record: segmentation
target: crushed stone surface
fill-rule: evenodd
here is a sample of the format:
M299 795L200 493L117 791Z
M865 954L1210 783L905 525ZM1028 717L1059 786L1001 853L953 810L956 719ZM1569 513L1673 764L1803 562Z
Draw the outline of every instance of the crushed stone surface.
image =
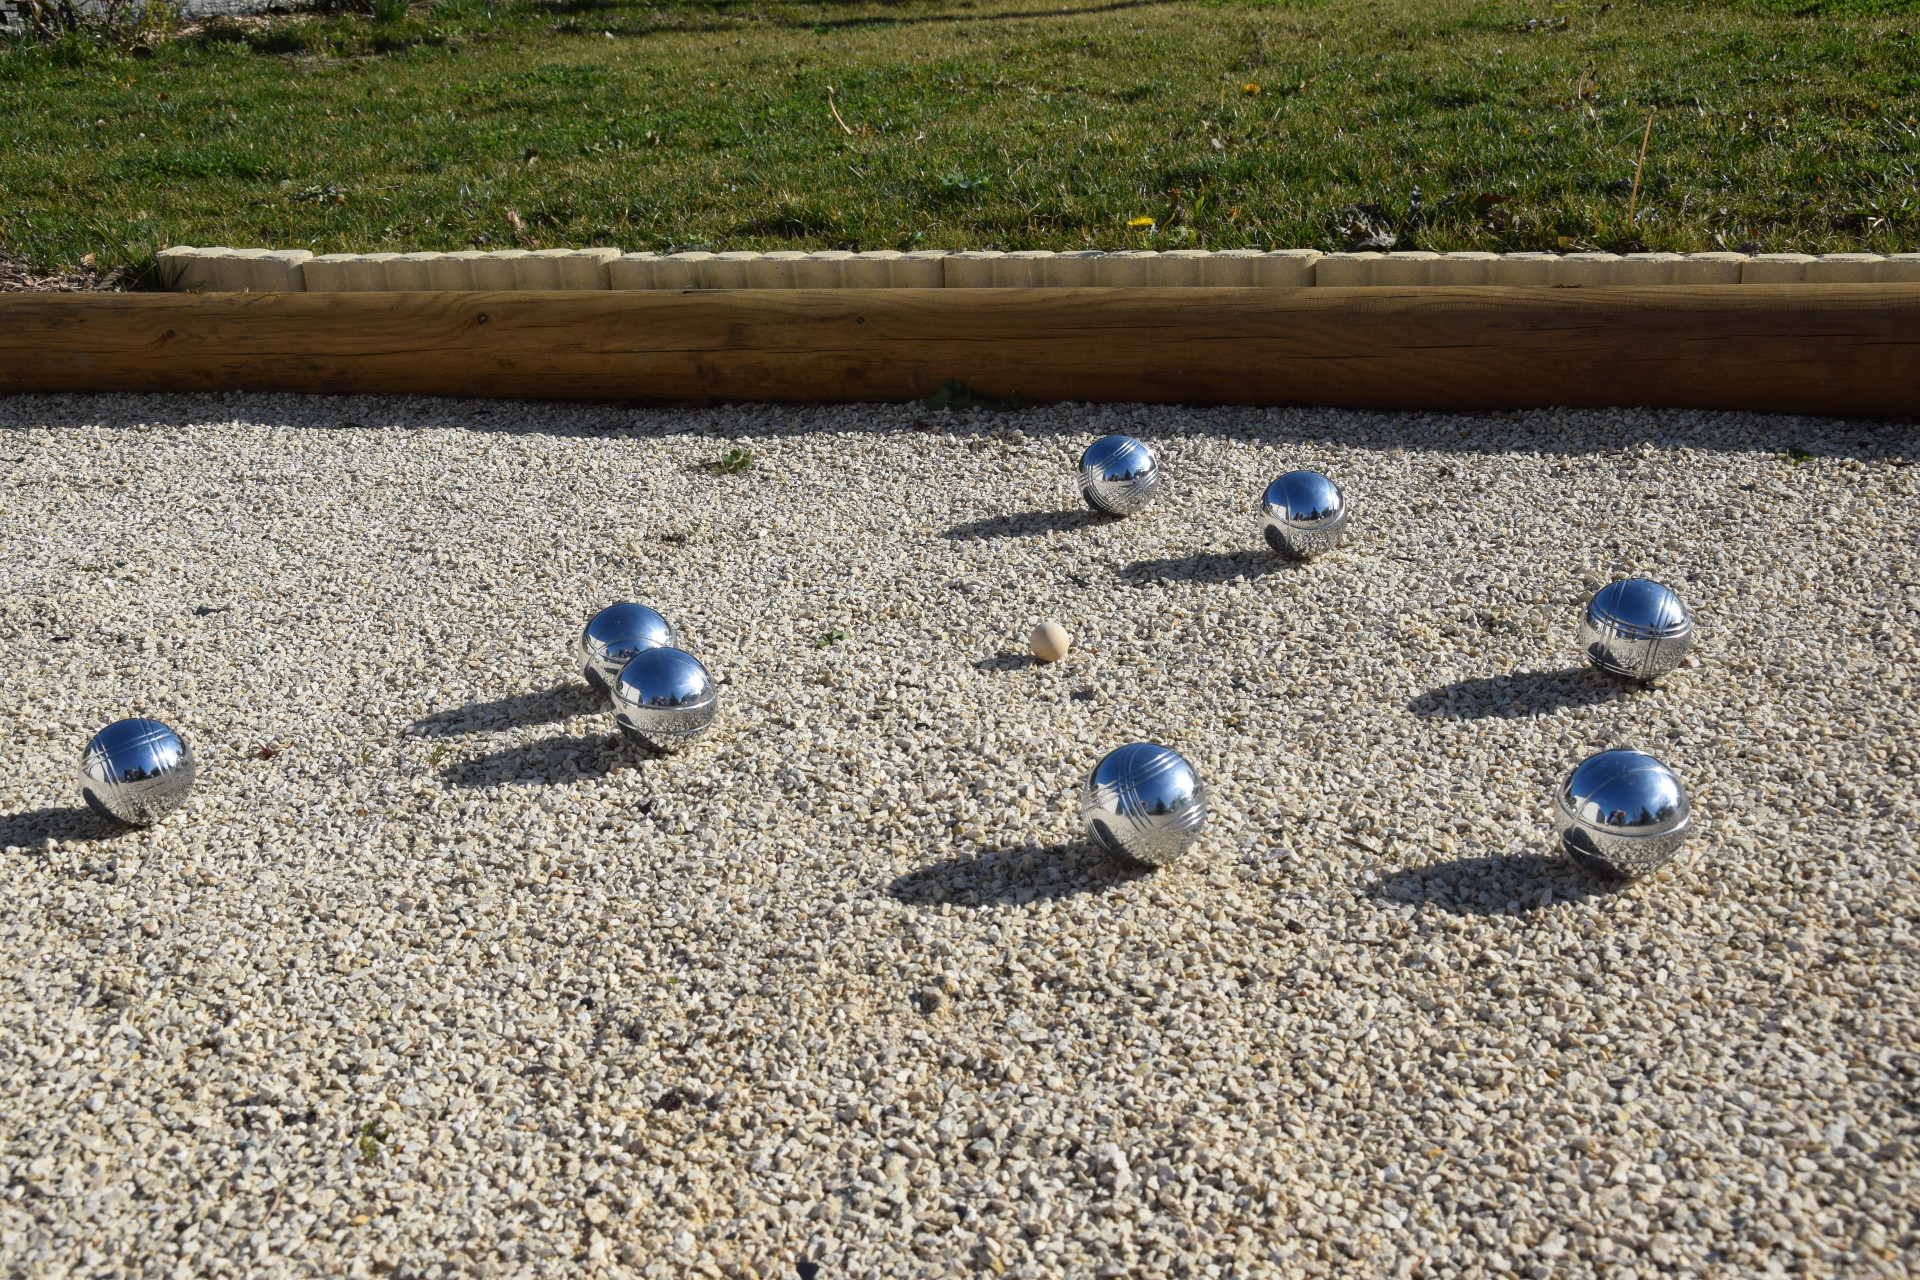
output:
M1677 411L1444 415L1063 405L998 416L890 406L661 410L531 403L242 395L0 399L0 632L8 766L0 777L0 1271L17 1276L1752 1276L1904 1276L1920 1249L1920 894L1916 885L1920 482L1914 425ZM655 604L724 684L721 726L678 757L625 747L575 669L573 637L591 611L622 598ZM1678 864L1626 888L1587 878L1551 847L1547 792L1581 757L1616 744L1651 750L1687 779L1702 822ZM1140 737L1186 752L1212 788L1212 824L1186 863L1147 875L1102 862L1081 841L1072 789L1103 751ZM132 713L169 721L195 746L202 776L190 806L150 829L114 829L79 807L74 768L93 730ZM1693 607L1702 640L1682 670L1644 690L1581 668L1572 638L1584 596L1626 574L1665 580ZM1350 542L1310 565L1277 562L1260 543L1258 500L1271 476L1307 465L1339 479L1356 511ZM1088 440L1119 430L1152 442L1168 473L1156 506L1120 522L1081 509L1072 464ZM1035 664L1024 639L1045 618L1074 632L1065 661ZM754 457L740 475L710 469L734 448Z

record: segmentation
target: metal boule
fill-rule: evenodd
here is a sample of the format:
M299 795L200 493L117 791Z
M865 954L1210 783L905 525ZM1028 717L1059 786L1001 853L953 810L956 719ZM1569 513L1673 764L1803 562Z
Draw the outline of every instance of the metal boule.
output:
M1564 851L1578 864L1594 873L1613 878L1633 878L1647 874L1670 862L1686 839L1693 815L1685 786L1670 768L1650 755L1635 750L1615 749L1595 754L1576 767L1554 793L1554 825Z
M1161 481L1161 471L1154 451L1142 441L1126 435L1109 435L1094 441L1084 452L1079 464L1081 491L1086 502L1094 509L1115 516L1128 516L1145 509L1158 491Z
M625 737L642 746L662 754L678 750L710 731L718 711L717 689L704 665L690 654L677 648L657 647L641 651L626 663L612 685L611 698L617 726Z
M151 825L180 808L190 794L198 769L190 747L168 726L152 719L130 718L113 722L93 736L83 753L78 776L83 800L96 813L131 825Z
M1264 539L1273 551L1294 559L1307 559L1331 549L1345 538L1350 511L1341 488L1328 477L1312 470L1296 470L1277 477L1268 487L1263 497Z
M1582 611L1577 642L1592 665L1616 675L1643 682L1653 680L1679 666L1693 645L1694 629L1688 610L1674 591L1659 583L1645 579L1626 579L1608 584L1595 594Z
M1094 768L1081 788L1082 819L1096 844L1108 853L1146 866L1163 867L1180 859L1198 839L1207 818L1206 789L1189 762L1179 752L1153 743L1135 742L1110 751Z
M596 689L608 693L621 670L631 658L644 649L679 646L674 629L661 614L646 605L625 602L612 605L595 614L584 627L577 642L583 677Z

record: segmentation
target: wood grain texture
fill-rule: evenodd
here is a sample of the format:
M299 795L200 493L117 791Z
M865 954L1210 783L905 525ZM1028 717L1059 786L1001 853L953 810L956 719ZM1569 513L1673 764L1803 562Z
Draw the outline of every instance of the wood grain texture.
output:
M1556 406L1649 406L1869 415L1920 414L1920 285L1857 285L1462 288L815 290L488 293L0 295L0 392L243 390L657 400L897 401L926 396L951 377L987 393L1036 399L1417 409L1510 409Z

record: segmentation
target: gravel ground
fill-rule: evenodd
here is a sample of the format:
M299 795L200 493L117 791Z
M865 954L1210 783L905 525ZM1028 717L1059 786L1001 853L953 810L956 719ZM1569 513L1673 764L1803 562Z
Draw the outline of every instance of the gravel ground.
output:
M236 396L0 399L8 765L0 790L7 905L0 915L0 1261L9 1275L1449 1276L1906 1275L1920 1246L1920 966L1915 957L1920 489L1912 425L1649 412L1453 416L1069 406L969 417L898 407L659 410L488 402ZM623 597L656 603L725 682L724 727L683 756L651 760L622 745L570 665L573 634L593 607ZM1639 744L1683 771L1706 822L1680 863L1639 886L1609 890L1550 849L1546 789L1584 754ZM1179 746L1212 783L1216 817L1188 864L1143 876L1102 863L1081 845L1069 790L1103 750L1138 736ZM91 729L131 712L173 722L203 761L195 801L154 830L115 832L78 809L72 769ZM1696 609L1702 645L1661 687L1635 692L1575 666L1574 613L1586 591L1630 572L1671 582ZM1310 567L1285 567L1260 550L1254 507L1267 477L1306 464L1339 477L1356 506L1356 538ZM1117 523L1078 510L1068 477L1085 440L1118 429L1155 441L1171 476L1154 510ZM1049 617L1075 631L1074 655L1044 668L1022 656L1027 629ZM745 476L707 469L733 447L756 455Z

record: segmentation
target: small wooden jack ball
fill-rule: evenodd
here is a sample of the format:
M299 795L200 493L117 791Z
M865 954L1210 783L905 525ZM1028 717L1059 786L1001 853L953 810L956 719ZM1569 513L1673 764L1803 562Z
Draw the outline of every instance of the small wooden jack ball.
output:
M1038 661L1049 663L1058 661L1066 656L1070 647L1070 635L1063 626L1053 622L1046 622L1035 628L1029 637L1030 649Z

